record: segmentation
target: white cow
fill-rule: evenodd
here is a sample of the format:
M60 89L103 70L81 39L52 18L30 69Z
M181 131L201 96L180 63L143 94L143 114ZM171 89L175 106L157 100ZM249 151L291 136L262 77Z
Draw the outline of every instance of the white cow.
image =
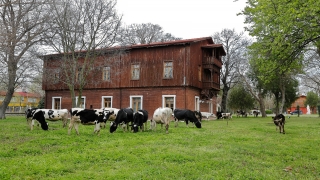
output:
M171 108L166 108L168 107L162 108L160 107L154 111L153 117L150 121L150 126L151 130L155 130L156 128L156 124L161 124L161 128L162 127L164 123L166 128L166 133L168 133L169 124L171 119L170 118L172 117L172 113L173 113Z

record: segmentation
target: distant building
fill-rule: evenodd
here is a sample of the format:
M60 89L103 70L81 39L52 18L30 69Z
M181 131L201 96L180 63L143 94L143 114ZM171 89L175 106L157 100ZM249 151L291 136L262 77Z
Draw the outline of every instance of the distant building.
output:
M41 96L38 94L34 93L30 93L21 91L22 92L15 92L7 108L6 113L15 112L24 112L24 110L28 107L34 107L38 106ZM2 103L5 98L6 94L7 93L3 91L1 92L0 93L0 104Z
M287 109L287 113L289 113L295 110L297 110L297 106L299 106L299 108L302 112L303 114L307 114L308 108L307 110L307 106L304 105L304 104L306 100L306 95L300 95L300 96L295 102L291 104L291 107ZM314 108L314 109L313 113L311 109L310 110L310 114L316 114L317 112L316 113L317 108Z

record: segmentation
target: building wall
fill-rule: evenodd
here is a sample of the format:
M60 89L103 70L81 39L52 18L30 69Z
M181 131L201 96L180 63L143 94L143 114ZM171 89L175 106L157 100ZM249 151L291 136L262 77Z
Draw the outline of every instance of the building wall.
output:
M112 96L112 107L117 108L122 108L131 107L130 100L130 96L137 96L142 97L142 108L147 110L149 113L152 112L159 107L164 107L163 100L163 96L175 96L175 108L195 110L196 104L195 97L199 95L199 90L193 88L183 87L170 88L162 87L155 88L135 88L113 89L103 90L99 89L95 90L84 90L82 96L85 97L85 108L96 108L98 109L103 107L102 102L102 96ZM46 108L52 108L52 97L61 98L61 109L71 109L72 105L71 97L69 91L47 91L46 96Z

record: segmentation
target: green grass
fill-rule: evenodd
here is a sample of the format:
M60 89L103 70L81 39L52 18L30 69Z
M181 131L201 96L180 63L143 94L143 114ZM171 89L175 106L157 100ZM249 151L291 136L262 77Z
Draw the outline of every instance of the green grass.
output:
M93 134L93 126L80 126L80 136L76 135L74 129L71 135L67 135L67 128L62 128L62 122L50 122L49 131L44 131L37 127L32 131L26 126L26 120L22 117L9 117L5 120L0 120L0 179L132 179L237 179L316 179L320 179L320 118L303 116L299 117L291 116L287 121L285 128L286 134L281 134L277 131L270 117L266 118L235 118L229 121L227 126L227 120L203 121L201 129L186 126L182 121L176 129L171 121L168 135L158 124L156 132L124 133L119 127L114 134L109 134L109 128L101 130L100 137Z

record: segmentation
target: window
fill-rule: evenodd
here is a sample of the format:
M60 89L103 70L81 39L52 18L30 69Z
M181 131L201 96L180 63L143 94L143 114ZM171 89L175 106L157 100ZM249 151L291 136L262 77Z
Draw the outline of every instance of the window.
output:
M175 109L175 105L176 95L163 95L162 98L163 99L162 102L163 103L162 107L168 107L174 109Z
M100 107L105 108L111 108L112 106L112 96L102 96L102 106Z
M52 109L59 109L57 110L61 109L61 97L52 97Z
M195 110L198 111L200 110L199 105L199 96L195 96Z
M82 96L80 101L80 105L77 104L78 102L78 97L76 97L76 102L76 106L80 108L85 108L86 103L85 105L86 102L86 98L83 96Z
M31 98L29 97L27 101L30 103L35 103L36 102L36 98Z
M82 75L81 72L82 68L79 68L77 72L76 77L77 82L80 82L81 80Z
M103 78L102 76L103 81L110 81L110 67L104 67L103 70L103 76L102 74Z
M60 78L60 74L59 70L56 70L54 73L54 83L58 83Z
M132 64L131 67L131 79L134 80L138 80L139 79L140 71L140 64Z
M130 106L134 111L135 112L136 112L140 109L142 109L142 98L144 97L140 96L130 96Z
M165 61L164 64L164 78L169 79L173 78L173 65L172 61Z

